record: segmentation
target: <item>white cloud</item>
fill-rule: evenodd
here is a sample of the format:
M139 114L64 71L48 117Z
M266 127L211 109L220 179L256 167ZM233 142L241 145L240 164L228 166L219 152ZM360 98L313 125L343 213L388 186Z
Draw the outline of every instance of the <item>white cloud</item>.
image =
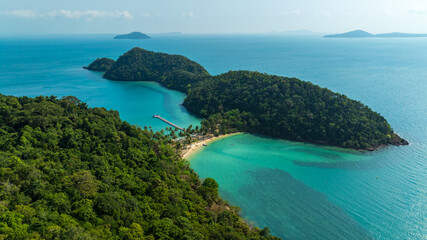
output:
M287 15L301 15L301 10L299 9L293 9L295 10L287 11L283 11L282 14Z
M37 16L37 12L32 10L12 10L10 11L6 11L0 12L0 15L7 16L17 17L24 18L32 18Z
M195 16L193 12L191 10L190 12L186 13L188 12L182 12L181 15L182 18L194 18Z
M426 6L422 6L416 5L417 6L413 6L409 8L409 12L417 14L427 14L427 8Z
M35 11L31 10L16 10L0 12L0 15L17 17L26 18L61 18L76 19L80 19L91 20L99 18L121 18L130 19L134 17L126 10L120 11L114 11L92 10L66 10L62 9L60 10L56 10L45 13L39 13Z
M71 11L73 10L58 10L60 11L55 10L48 13L47 16L52 17L63 17L71 19L80 19L91 20L99 18L121 18L130 19L134 17L127 11L126 10L122 11L117 11L109 12L111 11L93 10L87 10L83 11L77 10Z

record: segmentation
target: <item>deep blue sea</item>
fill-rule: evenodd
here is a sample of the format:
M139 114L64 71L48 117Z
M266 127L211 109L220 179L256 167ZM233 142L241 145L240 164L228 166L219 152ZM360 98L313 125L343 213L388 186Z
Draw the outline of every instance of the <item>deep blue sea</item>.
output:
M427 239L427 38L377 39L326 39L319 37L308 37L269 35L185 35L175 36L155 35L149 40L113 40L111 35L74 35L64 36L0 37L0 94L23 96L54 95L59 96L74 95L93 106L118 110L123 120L141 126L152 126L156 131L167 126L151 116L158 113L178 125L185 126L197 124L200 120L189 114L181 105L184 94L168 90L157 84L146 82L137 83L108 81L102 78L100 73L90 72L81 68L100 56L115 59L128 50L136 46L155 51L184 55L201 64L213 75L232 70L252 70L302 79L344 94L367 105L384 116L399 135L410 142L410 146L388 147L375 152L364 153L337 148L280 140L245 134L233 136L213 143L190 159L191 165L202 178L213 177L219 182L221 195L231 203L242 207L241 215L250 223L260 227L268 226L273 233L285 239Z

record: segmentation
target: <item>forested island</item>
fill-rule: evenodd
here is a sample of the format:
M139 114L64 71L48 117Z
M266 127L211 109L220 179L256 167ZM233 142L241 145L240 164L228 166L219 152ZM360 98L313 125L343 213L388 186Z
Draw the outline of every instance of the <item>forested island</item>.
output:
M179 90L188 94L184 101L184 106L192 113L205 118L202 122L202 128L203 132L228 133L241 131L286 139L311 142L364 150L372 150L389 144L398 145L405 145L409 143L394 133L391 127L383 117L358 101L352 100L341 94L335 93L325 88L294 78L289 78L247 71L233 71L213 77L200 65L186 57L153 52L138 48L134 48L119 58L103 76L108 79L123 81L156 81L171 89Z
M149 39L151 38L147 35L143 33L139 32L131 32L133 33L118 35L113 38L116 39Z
M176 145L170 136L161 132L138 128L120 120L118 112L101 108L91 108L74 97L65 97L59 100L55 96L30 98L0 95L0 239L167 239L254 239L279 239L269 234L269 230L251 227L239 217L237 208L229 205L218 196L218 185L214 179L207 178L202 181L179 155Z
M158 82L168 88L184 92L188 92L192 84L195 84L205 77L210 77L209 73L199 64L183 56L177 55L171 55L163 53L157 53L144 50L140 48L134 48L122 56L105 72L104 77L111 80L126 81L153 81Z

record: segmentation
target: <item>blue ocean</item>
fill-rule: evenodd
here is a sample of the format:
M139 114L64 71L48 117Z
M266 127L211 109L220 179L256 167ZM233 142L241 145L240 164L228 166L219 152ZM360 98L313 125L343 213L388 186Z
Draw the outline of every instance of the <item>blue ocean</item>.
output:
M374 152L363 153L352 150L269 138L247 134L236 135L214 142L189 159L191 165L202 178L214 177L220 185L220 195L232 204L241 207L241 215L251 224L258 227L268 226L272 233L285 239L427 239L427 40L423 38L328 39L313 36L256 35L171 35L153 35L151 40L113 40L111 35L65 35L0 37L0 94L22 96L54 95L59 97L73 95L86 102L92 107L103 107L119 111L123 120L142 127L150 126L155 130L166 128L167 124L151 116L158 114L180 126L197 125L201 120L190 114L181 104L185 95L151 82L117 82L103 79L101 74L81 69L99 57L117 58L135 46L149 50L184 55L202 65L212 74L219 74L231 70L250 70L291 77L296 77L346 95L367 105L384 116L399 135L410 142L409 146L387 147Z

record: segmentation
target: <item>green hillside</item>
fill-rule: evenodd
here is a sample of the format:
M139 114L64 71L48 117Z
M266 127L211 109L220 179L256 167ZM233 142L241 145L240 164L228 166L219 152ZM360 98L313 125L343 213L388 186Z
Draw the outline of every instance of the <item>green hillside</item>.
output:
M213 179L207 178L202 182L179 155L171 144L171 139L162 134L138 128L120 120L118 112L101 108L91 108L74 97L66 97L60 100L53 97L13 97L0 95L0 239L187 239L278 239L268 234L268 229L250 228L236 213L235 208L227 205L218 197L218 185Z

